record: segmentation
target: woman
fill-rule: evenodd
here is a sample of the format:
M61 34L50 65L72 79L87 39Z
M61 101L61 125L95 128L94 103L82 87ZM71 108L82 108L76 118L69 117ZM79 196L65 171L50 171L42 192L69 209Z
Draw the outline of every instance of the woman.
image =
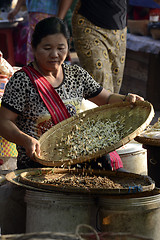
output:
M71 66L64 63L64 61L68 53L69 47L68 45L69 39L68 33L62 20L55 17L50 17L39 22L36 27L32 37L32 45L34 56L34 61L30 63L27 67L23 67L22 70L16 72L11 78L6 86L2 101L0 112L0 135L6 139L17 144L18 156L18 168L21 169L40 166L38 163L34 162L34 153L40 154L40 148L38 140L41 135L55 124L77 113L79 109L83 98L88 99L99 106L104 104L124 101L124 99L127 101L134 102L137 100L143 100L143 98L134 94L130 94L126 96L118 94L111 94L111 92L104 89L89 75L87 71L77 65Z
M71 66L63 63L68 53L68 35L63 21L55 17L51 17L40 21L36 26L32 39L32 44L34 56L34 61L27 66L16 72L11 78L6 86L2 101L2 106L0 109L0 135L8 140L17 144L18 154L18 169L41 166L33 160L35 151L40 155L40 148L38 138L51 127L58 122L77 113L83 98L84 97L100 106L107 103L119 102L124 100L133 102L137 100L144 100L136 95L132 94L125 96L117 94L112 94L104 89L83 69L77 65ZM0 217L0 225L2 229L2 234L16 234L25 232L25 217L26 209L24 201L25 189L9 183L0 188Z

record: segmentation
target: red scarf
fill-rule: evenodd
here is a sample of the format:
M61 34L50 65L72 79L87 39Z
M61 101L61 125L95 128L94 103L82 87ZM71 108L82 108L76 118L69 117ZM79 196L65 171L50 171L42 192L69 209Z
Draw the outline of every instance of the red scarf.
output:
M22 67L22 69L29 77L32 82L38 91L42 99L51 115L54 124L56 124L70 117L70 115L63 102L58 94L55 90L53 86L48 82L46 78L35 69L31 66L26 66Z

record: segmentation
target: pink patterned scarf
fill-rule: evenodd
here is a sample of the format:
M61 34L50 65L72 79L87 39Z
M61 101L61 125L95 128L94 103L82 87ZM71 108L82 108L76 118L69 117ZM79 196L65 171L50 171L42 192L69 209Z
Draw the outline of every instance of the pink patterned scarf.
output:
M70 115L63 102L58 94L49 82L44 78L42 74L41 74L35 69L31 66L25 66L21 68L30 78L32 82L38 91L47 108L51 115L53 121L55 125L56 124L70 117Z

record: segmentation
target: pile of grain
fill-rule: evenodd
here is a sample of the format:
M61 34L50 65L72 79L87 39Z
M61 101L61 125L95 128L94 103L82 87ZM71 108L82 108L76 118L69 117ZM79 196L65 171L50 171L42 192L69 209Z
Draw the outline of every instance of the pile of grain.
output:
M46 174L41 174L33 177L32 175L27 176L28 179L35 182L45 184L53 184L54 186L66 188L72 188L74 187L78 189L79 188L88 190L91 189L128 189L129 187L142 186L140 185L147 186L148 182L145 177L143 180L142 176L136 178L130 177L128 175L127 179L126 177L122 178L121 176L101 176L82 174L71 174L67 173L63 174L54 174L50 172Z
M91 154L93 154L107 147L115 144L121 140L124 136L129 135L132 131L132 127L126 130L125 128L124 115L123 117L118 115L117 120L113 121L109 119L102 120L102 119L95 120L93 119L88 119L85 123L81 118L79 124L74 125L70 133L66 137L62 138L60 143L56 144L56 148L54 148L54 151L58 151L60 155L64 153L64 148L68 148L67 158L75 159L78 156L85 156Z

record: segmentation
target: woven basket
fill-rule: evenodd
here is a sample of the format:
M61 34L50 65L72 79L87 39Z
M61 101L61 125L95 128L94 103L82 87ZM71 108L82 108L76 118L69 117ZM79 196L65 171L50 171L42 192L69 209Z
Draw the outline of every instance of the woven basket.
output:
M147 237L134 234L128 233L124 233L118 232L120 233L113 233L105 232L103 233L98 233L98 237L94 234L81 234L82 238L79 240L153 240L153 238L149 238Z
M0 236L0 240L153 240L153 239L146 237L138 235L127 233L106 233L108 232L102 233L87 233L89 234L80 233L77 235L64 233L40 232L38 233L30 233L22 234L4 235Z
M84 171L80 169L73 170L54 168L56 169L50 168L42 168L40 169L24 170L19 177L19 182L39 189L43 189L51 191L66 192L70 193L93 194L99 195L102 194L129 194L141 192L150 191L155 188L155 183L150 177L132 173L107 171L101 170L102 171L94 170L90 171L85 169L85 177L84 175ZM88 177L86 176L91 177L91 182L95 181L95 184L86 181L83 185L84 178ZM50 183L46 182L47 179L54 180ZM104 182L106 176L107 186ZM65 182L65 177L67 177L67 182ZM70 184L69 184L69 179L72 179ZM103 179L103 184L101 183L100 180ZM113 182L111 186L111 182Z
M7 235L2 235L0 238L2 240L61 240L59 239L64 240L78 240L79 238L72 234L62 233L46 232L38 232L34 233L19 234Z
M137 234L118 232L119 233L107 232L97 232L94 228L89 225L83 224L79 224L76 229L75 234L64 233L44 232L39 232L22 234L18 234L4 235L0 236L0 239L3 240L50 240L154 240L151 238L149 238L145 236L135 235ZM87 233L83 231L87 229Z
M158 139L150 138L139 135L140 136L138 136L134 139L138 142L146 145L155 146L159 147L160 145L160 139Z
M50 129L41 136L39 140L40 144L41 155L39 158L35 153L35 160L45 166L61 166L65 167L65 166L88 161L89 160L95 159L107 153L111 152L127 143L133 139L143 131L149 124L154 116L154 112L153 107L149 102L144 101L137 101L136 103L132 103L124 102L116 104L109 104L89 110L80 114L65 120L59 123ZM80 124L83 125L88 121L92 120L106 122L108 119L112 122L122 119L123 123L123 130L120 124L116 127L116 133L124 136L116 142L109 142L109 146L105 147L103 146L95 152L92 152L88 154L78 155L77 153L76 157L67 157L70 150L69 146L65 144L60 146L62 140L72 132L73 127ZM57 144L59 147L58 149Z
M79 224L76 229L76 231L75 233L78 238L78 239L83 240L154 240L151 238L149 238L145 236L134 234L127 232L98 232L91 226L84 224ZM83 232L85 229L85 227L88 231L87 233L83 233Z

